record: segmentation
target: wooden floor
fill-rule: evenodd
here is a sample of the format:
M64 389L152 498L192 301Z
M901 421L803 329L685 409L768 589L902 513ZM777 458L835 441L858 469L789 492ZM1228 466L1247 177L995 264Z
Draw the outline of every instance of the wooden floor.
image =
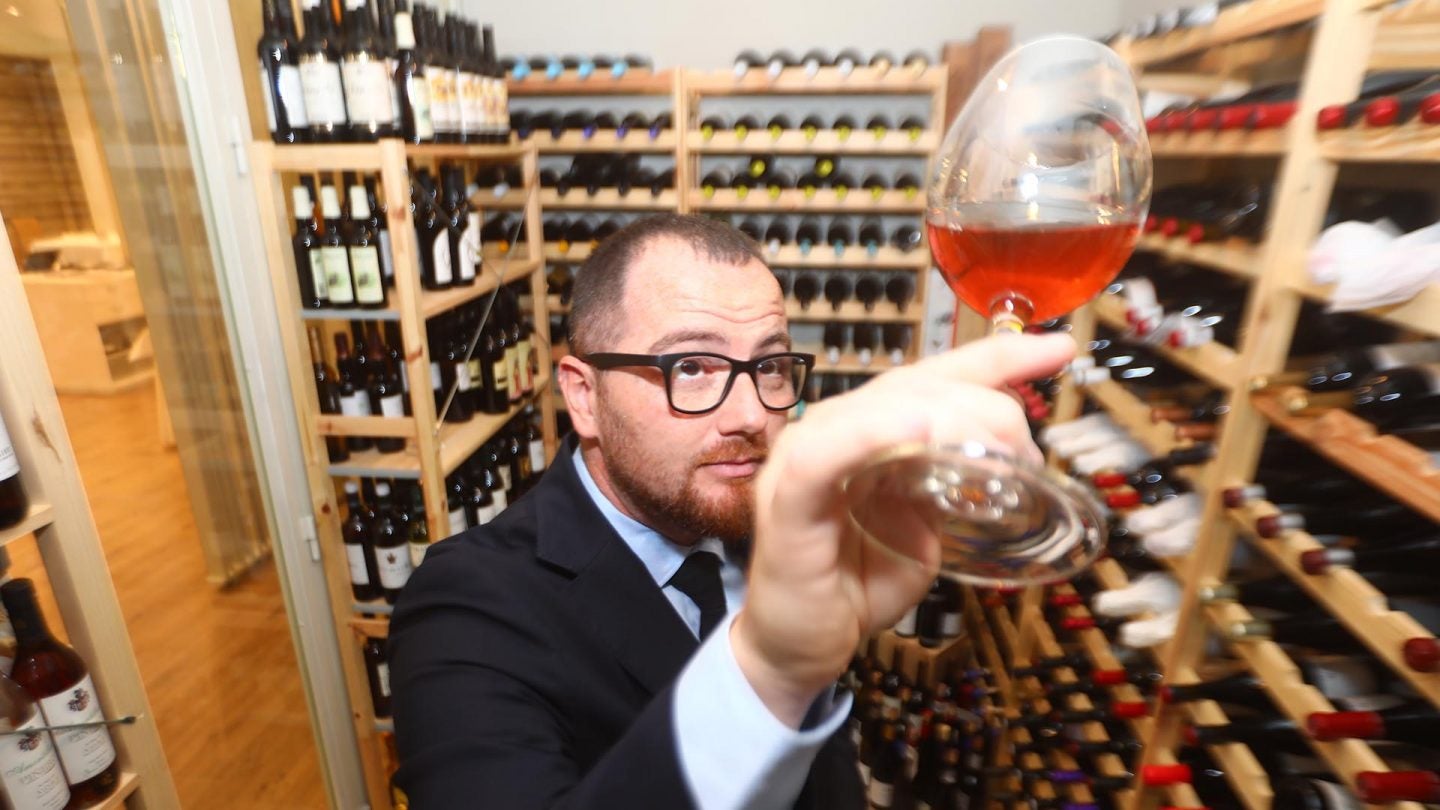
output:
M222 810L260 808L325 808L326 798L276 572L268 561L240 584L220 592L208 584L177 454L158 445L153 387L110 397L61 396L61 404L163 743L184 807ZM13 576L40 576L41 566L32 541L12 543Z

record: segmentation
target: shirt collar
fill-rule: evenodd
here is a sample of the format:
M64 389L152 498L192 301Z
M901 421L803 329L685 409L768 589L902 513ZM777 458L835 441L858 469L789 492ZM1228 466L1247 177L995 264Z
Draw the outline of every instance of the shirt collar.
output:
M589 472L579 447L573 452L573 462L582 486L616 532L642 563L658 586L664 588L690 553L700 550L712 551L725 563L729 563L723 545L719 538L705 538L693 546L687 547L673 542L654 529L622 513L600 489Z

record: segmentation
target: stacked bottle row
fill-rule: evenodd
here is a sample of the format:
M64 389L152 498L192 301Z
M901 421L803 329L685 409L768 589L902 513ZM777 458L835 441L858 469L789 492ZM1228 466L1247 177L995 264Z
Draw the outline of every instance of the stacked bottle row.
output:
M856 658L842 682L854 695L848 727L859 758L859 767L869 806L878 810L962 810L967 807L982 807L986 801L1003 799L990 783L997 770L990 766L993 747L999 735L999 715L986 671L969 663L939 672L932 682L929 676L929 662L920 661L916 680L912 682L898 665L886 667L875 657L873 645L869 655Z
M462 463L446 480L448 525L451 536L490 522L533 487L546 467L546 461L543 440L534 413L527 413L516 417L488 443Z
M653 141L663 133L674 129L673 115L667 111L652 115L639 111L633 111L621 114L607 110L595 111L584 109L566 111L549 108L536 110L512 110L511 123L517 137L523 140L538 134L547 135L553 140L559 140L568 132L578 132L583 141L589 141L599 133L612 133L615 140L625 140L634 132L637 140L646 139Z
M796 126L794 117L783 112L762 120L754 114L743 114L733 118L722 115L711 115L701 119L699 126L702 142L710 142L717 133L732 133L738 141L746 142L751 134L765 133L772 141L780 139L784 133L799 129L808 141L816 138L820 132L833 131L840 142L845 143L857 132L868 133L874 141L882 141L892 132L903 132L912 143L918 142L928 129L928 124L921 116L907 115L898 120L883 111L861 116L848 112L832 117L816 113L805 115ZM761 141L756 145L763 146L763 135Z
M866 313L872 313L882 301L889 303L899 313L906 314L915 294L915 277L913 272L864 273L842 270L823 272L801 269L789 270L775 267L774 272L784 297L795 302L803 312L810 313L812 305L821 297L829 304L831 313L839 313L846 303L853 301L860 303ZM825 310L821 308L813 316L822 318Z
M403 418L411 413L408 376L401 352L401 343L398 327L394 322L385 322L383 338L376 321L351 321L348 335L342 332L332 335L335 349L333 367L327 358L321 326L312 326L307 329L314 381L321 413L351 417L380 416L391 418ZM375 450L381 453L397 453L405 450L405 439L398 437L328 436L326 440L328 457L333 464L350 459L351 453Z
M705 171L700 182L701 197L706 200L714 198L720 189L733 190L738 200L746 200L752 191L762 191L772 200L777 200L785 190L800 190L807 201L819 199L819 192L823 190L837 203L848 199L851 192L862 191L878 202L888 190L902 192L906 200L916 200L922 186L919 174L908 168L888 170L873 168L859 175L842 167L840 159L834 156L820 156L811 161L789 160L769 155L754 155L739 163L722 158L712 162L721 164Z
M592 55L567 55L563 56L545 55L527 57L519 55L505 55L500 60L501 69L514 81L523 81L532 76L542 77L549 81L557 80L568 72L581 80L602 77L617 79L634 72L647 72L653 70L653 61L649 56L638 54L627 54L622 57L602 54Z
M762 71L772 80L779 78L786 70L799 69L808 79L817 76L822 68L834 68L841 78L849 77L857 67L867 65L882 77L898 66L906 72L917 75L929 67L932 58L922 50L911 51L900 63L888 51L877 51L867 59L857 49L847 48L832 56L822 49L811 49L797 59L790 50L778 49L765 56L754 50L746 50L737 55L733 63L733 71L737 79L742 78L754 71Z
M539 181L542 188L553 189L560 198L567 198L574 190L580 190L588 197L594 197L605 189L612 189L619 197L626 197L634 191L654 198L675 187L675 171L673 165L658 170L644 163L641 155L621 153L576 154L566 168L562 169L548 163L539 170Z
M263 0L264 31L258 44L262 88L271 138L277 143L368 141L397 136L416 144L429 142L499 144L509 141L508 90L496 55L492 29L451 14L443 14L416 3L413 15L404 0L347 0L342 4L303 0L304 30L300 38L289 0Z
M881 218L865 217L857 226L855 218L847 215L836 215L825 219L818 216L808 215L798 219L788 216L757 217L747 216L733 223L742 232L762 245L769 256L777 256L783 248L796 248L804 258L818 248L830 247L838 258L848 258L852 247L863 247L867 257L872 257L883 247L887 245L907 254L925 246L924 235L914 223L904 222L888 227Z
M1324 107L1318 112L1315 126L1319 131L1326 132L1361 126L1368 129L1386 128L1417 121L1427 124L1440 123L1440 95L1434 70L1375 71L1365 77L1355 98L1346 102ZM1279 128L1288 124L1297 109L1298 82L1263 85L1238 94L1226 95L1174 104L1147 120L1147 129L1152 133L1258 130Z

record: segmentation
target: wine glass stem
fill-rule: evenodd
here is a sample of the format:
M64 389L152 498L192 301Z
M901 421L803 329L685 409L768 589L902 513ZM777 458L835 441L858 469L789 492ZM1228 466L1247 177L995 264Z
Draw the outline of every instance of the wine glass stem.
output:
M1022 334L1027 324L1027 319L1022 311L1016 306L1014 301L1007 300L994 305L990 317L992 335L1003 334Z

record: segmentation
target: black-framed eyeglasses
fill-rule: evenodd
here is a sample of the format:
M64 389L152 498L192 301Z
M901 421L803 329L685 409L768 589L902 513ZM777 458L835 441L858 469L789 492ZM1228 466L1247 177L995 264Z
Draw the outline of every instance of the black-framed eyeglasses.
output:
M580 357L585 362L601 370L629 367L648 367L661 369L670 406L675 411L689 415L705 414L719 408L728 395L738 374L745 373L751 377L762 405L770 410L781 411L793 408L801 399L809 374L815 363L815 355L789 352L764 355L747 361L712 353L687 352L656 355L613 353L596 353Z

